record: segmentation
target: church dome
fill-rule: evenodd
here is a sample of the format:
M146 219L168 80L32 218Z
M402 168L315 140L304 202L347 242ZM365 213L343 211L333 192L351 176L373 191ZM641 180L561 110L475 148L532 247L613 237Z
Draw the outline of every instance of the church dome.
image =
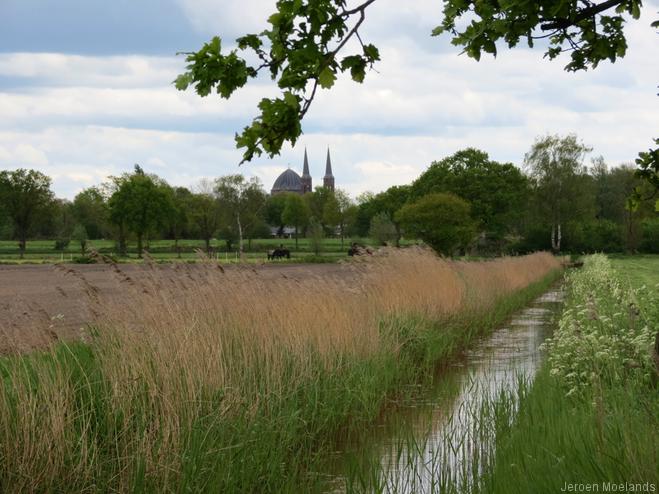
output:
M272 193L274 194L280 192L291 192L302 193L302 179L296 172L289 168L286 170L276 179L272 188Z

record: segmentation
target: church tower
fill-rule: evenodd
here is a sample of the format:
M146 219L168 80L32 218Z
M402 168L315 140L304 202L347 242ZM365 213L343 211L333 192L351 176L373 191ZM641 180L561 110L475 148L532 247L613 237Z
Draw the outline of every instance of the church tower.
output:
M305 149L304 156L303 173L301 178L302 188L302 193L312 192L312 178L309 171L309 166L306 147Z
M332 171L331 161L329 147L327 151L326 166L325 175L323 178L323 186L331 191L335 191L335 180Z

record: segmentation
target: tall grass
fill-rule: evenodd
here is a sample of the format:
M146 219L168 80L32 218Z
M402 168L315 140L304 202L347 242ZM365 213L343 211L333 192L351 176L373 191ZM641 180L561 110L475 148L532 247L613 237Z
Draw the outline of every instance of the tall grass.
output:
M371 260L345 265L326 278L274 279L250 268L226 271L211 262L205 267L172 266L165 269L153 266L146 279L135 280L115 266L115 274L127 287L124 295L95 309L100 317L82 343L60 343L46 352L4 358L0 365L3 387L0 393L0 491L46 492L273 492L315 488L319 481L310 474L316 462L330 450L337 434L371 421L381 410L387 398L433 363L448 355L488 328L488 314L499 318L516 293L558 271L558 262L548 253L479 263L453 263L419 250L387 251Z

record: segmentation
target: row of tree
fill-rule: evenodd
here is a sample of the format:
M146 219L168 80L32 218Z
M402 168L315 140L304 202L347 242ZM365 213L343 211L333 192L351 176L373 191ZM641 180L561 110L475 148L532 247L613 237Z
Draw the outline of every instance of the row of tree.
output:
M458 250L497 253L542 250L581 252L603 251L608 252L636 251L659 252L659 215L655 206L656 189L649 182L638 177L638 173L631 164L609 168L601 157L592 159L590 168L585 165L586 157L592 150L574 135L562 136L551 135L537 139L525 158L523 170L509 163L501 163L491 160L485 152L469 148L434 163L410 185L392 187L377 195L369 194L361 198L356 221L358 233L385 237L397 243L403 234L420 238L440 252L450 254Z
M53 197L48 177L34 170L0 171L0 236L17 239L22 256L29 237L55 238L57 247L64 248L71 239L80 243L83 253L88 239L115 238L119 254L126 254L128 238L136 239L139 254L152 238L170 238L179 254L179 239L203 239L209 251L212 238L222 238L230 251L235 243L240 251L255 238L285 233L286 226L293 230L297 242L298 235L309 236L316 251L323 236L338 236L343 241L348 236L369 236L381 243L399 244L402 237L420 239L447 256L461 250L495 254L550 249L576 252L659 251L659 217L654 205L652 184L638 178L632 166L608 167L602 158L594 158L589 168L584 163L591 150L574 135L539 137L525 157L523 170L510 163L495 162L484 151L468 148L434 163L411 184L392 187L378 194L364 193L354 203L344 191L318 187L311 193L267 195L258 179L231 175L201 182L194 192L184 187L170 187L165 181L136 165L133 172L110 178L107 183L81 191L71 202Z
M172 187L158 176L146 173L136 164L133 172L114 177L100 186L84 189L71 201L56 198L50 188L50 178L35 170L4 171L0 173L0 237L18 239L20 255L24 255L28 238L54 238L56 248L64 249L71 240L79 243L83 254L89 239L115 238L119 255L127 254L127 240L135 239L139 256L151 238L172 238L174 249L180 253L179 239L203 239L208 252L211 248L211 240L219 236L230 251L236 242L240 253L253 238L271 237L274 227L276 234L283 235L286 227L294 228L297 246L298 235L313 231L316 236L337 235L343 240L349 233L357 209L346 193L340 190L334 191L321 187L303 196L292 194L268 195L257 178L248 179L238 174L202 181L194 192L184 187Z

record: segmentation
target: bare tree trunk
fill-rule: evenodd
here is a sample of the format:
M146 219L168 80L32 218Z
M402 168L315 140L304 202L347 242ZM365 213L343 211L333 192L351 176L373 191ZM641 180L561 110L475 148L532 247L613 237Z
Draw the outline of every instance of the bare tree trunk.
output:
M178 234L179 233L175 234L175 250L177 253L177 258L181 259L181 250L179 246L179 241Z
M24 255L26 250L26 239L24 235L21 235L20 239L19 240L19 257L20 259L24 259Z
M560 250L562 234L561 229L561 223L553 224L552 222L551 241L551 247L553 252L559 252Z
M125 228L123 224L123 223L119 225L119 240L118 244L119 252L120 256L126 256L127 254L127 248L126 241Z
M243 246L243 231L239 213L237 213L236 218L237 218L237 222L239 237L239 247L240 257L242 260L244 247Z

